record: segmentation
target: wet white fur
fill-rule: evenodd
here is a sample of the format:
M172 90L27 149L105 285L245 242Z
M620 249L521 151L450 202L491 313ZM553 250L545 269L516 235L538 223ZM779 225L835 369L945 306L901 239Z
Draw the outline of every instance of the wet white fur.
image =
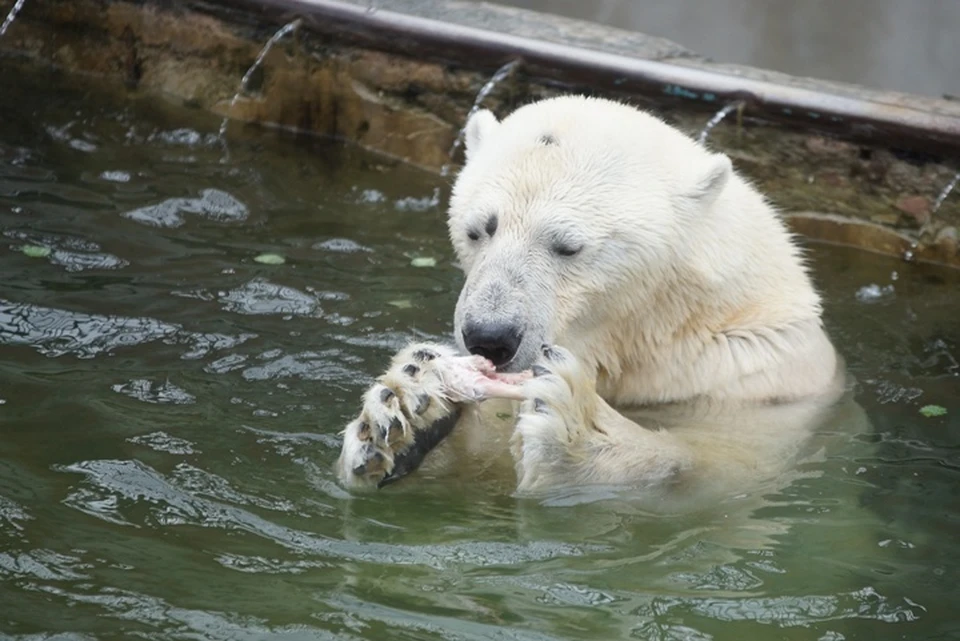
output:
M705 486L733 488L756 477L770 478L788 467L842 388L842 367L821 325L821 305L797 246L775 211L751 185L733 171L728 157L712 152L663 122L634 108L605 100L568 96L527 105L500 122L488 111L477 112L466 127L466 163L455 184L449 211L449 234L467 278L455 311L455 336L459 340L465 317L516 323L524 335L513 369L524 369L539 360L542 343L562 345L571 353L559 363L544 363L554 374L529 381L517 422L507 424L518 489L529 491L586 483L629 483L651 488ZM504 433L483 418L483 405L433 457L435 470L465 459L455 449L466 446L471 452L504 447ZM661 423L635 422L645 406L681 402ZM484 230L492 214L498 219L494 234L471 240L468 234ZM580 250L575 256L556 255L557 245ZM342 472L345 484L361 484Z

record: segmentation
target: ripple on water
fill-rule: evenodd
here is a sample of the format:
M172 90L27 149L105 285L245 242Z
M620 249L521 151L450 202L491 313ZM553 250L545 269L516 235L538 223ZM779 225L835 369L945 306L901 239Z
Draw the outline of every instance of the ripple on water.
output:
M75 556L66 555L47 549L37 549L23 552L11 551L0 552L0 577L9 577L24 578L45 581L63 581L85 579L90 577L83 572L90 568Z
M102 269L109 270L120 269L129 265L128 261L111 254L102 252L99 244L88 240L51 234L17 230L8 230L3 233L5 237L31 245L43 247L51 250L47 258L51 264L63 267L69 272L76 272L94 269Z
M252 556L224 553L217 556L215 560L225 568L241 572L260 575L267 574L300 574L310 570L326 567L333 567L328 563L315 560L299 560L293 561L267 558L262 556Z
M98 147L90 138L89 134L83 134L83 137L74 137L70 131L76 123L70 122L60 127L48 126L46 129L47 133L56 141L65 143L73 149L87 153L91 153L97 151Z
M118 170L107 170L109 171L104 171L98 176L103 180L110 182L121 183L126 183L131 181L131 175L129 172Z
M176 404L180 405L191 404L195 402L195 397L182 388L175 385L168 380L163 382L156 382L145 379L134 379L126 383L113 385L112 390L143 402L154 404Z
M344 300L348 295L338 292L301 291L293 287L272 283L265 279L259 277L233 289L214 293L207 290L199 290L187 292L173 292L174 295L203 300L218 300L224 310L229 312L247 315L280 315L285 316L322 317L323 311L320 304L322 300Z
M418 331L407 332L391 331L371 333L337 334L330 337L347 345L356 347L375 348L390 352L396 352L415 341L450 343L449 337Z
M322 381L347 385L351 385L361 380L366 381L366 376L355 370L348 368L343 361L340 350L326 350L322 352L309 351L279 356L262 365L249 367L243 371L242 376L249 381L262 381L283 378L297 378L314 381Z
M201 496L238 505L248 505L272 511L286 513L297 513L296 505L288 499L277 496L258 496L238 491L223 477L186 463L180 463L174 469L171 476L171 481L184 491L196 496Z
M131 591L109 587L93 592L80 588L73 592L67 587L43 585L36 588L51 597L63 598L73 605L102 608L102 617L130 622L138 628L152 628L152 633L130 631L110 638L187 639L203 639L207 641L354 641L358 638L300 624L270 626L266 621L250 616L182 607L160 598ZM41 637L22 637L22 641L87 641L91 637L67 635L45 635Z
M860 589L835 595L818 595L734 598L730 597L690 598L678 598L662 599L655 611L662 617L670 613L682 619L682 612L688 612L714 620L731 621L747 621L788 626L807 626L816 623L856 618L867 619L891 623L898 623L916 620L924 611L923 607L906 599L890 599L869 586Z
M124 212L121 216L149 226L170 228L182 226L185 222L184 214L195 214L207 219L219 222L240 222L246 220L249 213L248 207L228 193L218 189L204 189L199 198L171 198L159 203Z
M1 495L0 496L0 527L0 533L10 534L24 530L24 522L33 518L27 512L23 507L16 502Z
M213 146L219 144L219 139L217 135L213 134L203 134L195 130L188 128L179 128L171 130L155 131L147 137L146 142L153 143L160 143L173 146L184 146L188 147L209 146Z
M440 190L436 188L430 196L418 198L412 197L401 198L395 201L394 206L396 210L404 212L424 212L438 207L440 203Z
M351 192L357 194L356 202L359 204L375 204L384 202L388 199L385 194L379 190L370 188L361 189L355 185L351 188Z
M883 286L874 283L861 287L856 293L856 299L863 303L872 303L893 297L895 293L894 286L890 284Z
M512 625L506 621L487 623L464 618L434 614L429 615L369 601L363 601L346 594L338 594L322 600L324 604L345 614L351 619L368 622L376 622L378 628L383 626L392 631L402 629L417 636L411 638L426 638L447 639L459 641L480 641L490 639L508 641L559 641L561 637ZM399 639L407 636L398 633Z
M359 253L364 252L368 253L374 250L349 239L343 238L331 238L324 241L313 244L310 249L339 253Z
M541 541L526 543L475 542L423 545L390 544L370 541L356 542L320 537L307 532L275 523L239 506L191 494L142 462L130 460L93 460L52 467L56 471L79 474L85 477L81 486L73 489L64 500L64 504L105 521L137 527L165 528L186 525L243 531L263 538L294 552L377 564L398 565L421 565L437 569L467 566L508 566L563 557L578 557L588 552L605 551L604 547Z
M247 360L248 356L239 354L231 354L213 361L204 367L204 371L208 373L221 374L228 373L242 368Z
M186 345L189 349L181 357L190 359L200 358L211 352L235 347L256 336L252 334L235 335L196 333L185 331L182 326L163 322L152 318L89 314L8 301L0 299L0 344L31 347L43 355L54 357L70 355L85 359L111 353L118 348L134 346L159 341L172 345Z
M172 436L162 431L158 431L153 433L127 438L128 442L147 447L160 452L179 455L194 454L199 452L190 441Z

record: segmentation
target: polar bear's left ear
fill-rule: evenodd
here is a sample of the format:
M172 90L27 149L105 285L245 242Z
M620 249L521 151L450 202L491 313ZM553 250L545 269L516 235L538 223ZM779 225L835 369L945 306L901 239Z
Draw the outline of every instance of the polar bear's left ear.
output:
M703 205L710 205L723 190L733 172L732 162L725 154L718 153L709 155L705 162L700 164L700 175L691 195Z
M499 126L499 122L492 112L484 109L477 112L470 117L465 127L465 155L468 160L478 151L484 140L489 138L490 134Z

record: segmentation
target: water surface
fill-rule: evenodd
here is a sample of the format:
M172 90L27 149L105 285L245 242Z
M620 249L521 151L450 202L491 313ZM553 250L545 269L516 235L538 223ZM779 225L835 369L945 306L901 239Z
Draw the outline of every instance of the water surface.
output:
M331 475L341 425L357 411L359 394L404 341L448 334L460 279L446 239L442 207L448 187L441 179L350 147L232 126L230 162L214 136L219 122L195 112L71 87L50 77L26 77L9 70L0 74L0 432L0 635L14 639L673 639L960 639L957 603L960 448L958 274L838 248L814 247L810 256L827 298L827 320L858 381L854 394L874 425L851 430L863 448L808 466L806 478L766 494L764 509L744 514L738 496L704 513L670 518L643 514L626 501L518 500L490 487L421 482L351 499ZM262 265L253 259L266 251L286 257L283 265ZM926 419L918 411L925 404L943 405L948 415ZM436 268L413 267L413 257L436 258Z

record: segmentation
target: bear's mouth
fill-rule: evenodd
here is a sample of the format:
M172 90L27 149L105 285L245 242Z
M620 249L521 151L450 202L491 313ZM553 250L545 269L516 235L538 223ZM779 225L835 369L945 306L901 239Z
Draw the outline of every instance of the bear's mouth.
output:
M536 358L536 355L530 353L521 346L507 362L500 364L496 366L496 372L503 374L517 374L529 370Z

